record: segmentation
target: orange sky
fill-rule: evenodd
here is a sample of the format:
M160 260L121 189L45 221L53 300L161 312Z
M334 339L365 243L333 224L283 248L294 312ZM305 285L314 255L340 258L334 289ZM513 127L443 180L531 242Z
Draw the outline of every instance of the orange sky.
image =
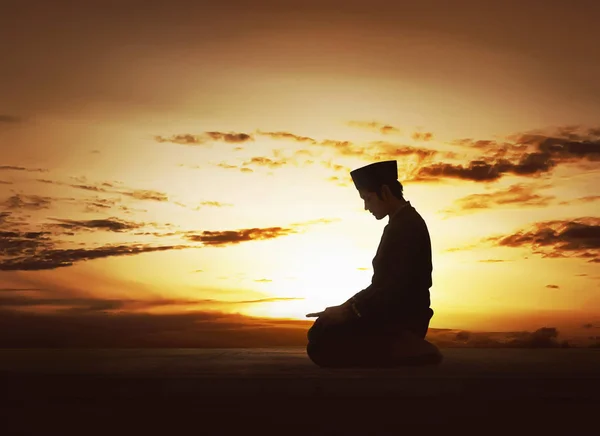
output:
M196 2L40 2L34 6L13 1L0 19L0 46L10 60L0 72L0 311L89 315L176 314L302 318L305 313L344 301L370 283L370 265L386 220L377 222L364 210L347 172L378 159L397 159L406 197L427 220L433 243L433 327L484 330L534 329L545 325L571 329L600 327L600 191L600 53L595 2L576 2L580 7L533 2L455 2L450 10L443 2L344 2L344 7L323 0L292 7L276 2L231 2L209 7Z

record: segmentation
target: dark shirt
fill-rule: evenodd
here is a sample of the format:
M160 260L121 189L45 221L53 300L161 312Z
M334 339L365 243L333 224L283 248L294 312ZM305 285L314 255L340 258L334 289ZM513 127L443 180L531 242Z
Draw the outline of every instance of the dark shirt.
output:
M430 294L429 290L432 285L432 261L430 236L425 222L419 213L407 202L390 219L384 230L377 252L372 262L374 274L370 285L352 297L356 308L364 320L373 319L386 322L400 321L404 318L418 316L427 312L430 306Z

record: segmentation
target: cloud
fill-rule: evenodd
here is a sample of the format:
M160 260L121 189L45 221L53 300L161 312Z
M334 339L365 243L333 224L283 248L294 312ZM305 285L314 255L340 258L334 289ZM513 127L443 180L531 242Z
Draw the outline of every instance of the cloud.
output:
M12 310L0 310L0 347L58 347L63 348L80 347L119 348L173 347L178 348L236 348L305 345L307 332L311 321L300 321L254 318L236 314L227 314L214 311L194 311L190 313L174 314L121 313L102 314L102 301L92 306L101 310L94 312L68 311L58 314L43 314ZM108 301L107 306L115 303Z
M264 278L262 279L258 279L254 280L255 282L264 283L272 282L272 280L268 279L264 279Z
M51 232L29 232L7 231L0 231L0 256L25 256L29 254L34 253L40 249L50 249L52 246L52 242L48 236ZM3 262L0 259L0 265ZM1 265L0 270L2 269Z
M369 130L378 132L384 134L400 133L400 129L396 127L390 125L377 122L373 121L369 122L361 121L351 121L347 123L349 126L356 127Z
M497 263L506 262L509 260L499 259L481 259L483 260L478 260L478 262L485 263Z
M23 121L23 119L17 116L10 115L6 114L0 114L0 123L19 123Z
M178 144L195 146L198 145L203 145L214 141L218 141L230 143L241 143L249 141L253 141L253 137L251 135L244 133L208 131L200 135L184 134L173 135L173 136L167 138L160 136L155 136L154 138L157 142L162 143L166 142Z
M464 166L459 164L441 163L437 163L419 168L411 181L415 182L424 181L437 181L444 178L450 178L474 181L477 182L493 182L498 180L505 174L511 174L523 176L535 176L551 170L556 164L551 160L549 155L541 153L528 153L521 156L518 162L514 163L505 159L500 159L493 163L489 163L483 160L476 160L470 161L468 165Z
M593 202L600 201L600 195L592 195L590 196L586 196L575 199L562 201L558 204L565 205L580 204L584 204Z
M411 136L413 140L418 141L429 141L433 139L433 134L430 132L414 132Z
M561 288L557 285L553 284L550 284L546 285L546 288L555 289L557 289Z
M13 183L14 182L0 180L0 184L12 185Z
M438 151L428 149L396 144L385 141L372 141L364 145L359 145L347 140L341 140L325 139L319 142L313 138L282 131L276 132L260 132L258 133L276 139L284 139L302 143L307 143L311 145L331 150L339 156L360 158L366 160L379 160L394 159L400 157L406 157L412 155L416 156L422 161L435 155ZM394 127L385 125L366 123L369 128L374 128L388 132L394 131ZM314 156L313 150L297 150L296 155L305 154L310 156ZM425 133L422 139L429 138Z
M166 202L170 200L167 194L159 191L143 189L137 189L122 187L119 188L115 187L115 183L108 182L104 182L93 184L86 183L84 179L80 181L84 183L76 183L74 184L45 179L37 179L38 182L63 186L68 186L74 188L98 193L117 194L127 196L139 200L149 200L151 201Z
M243 165L245 166L252 165L261 166L265 166L271 168L278 168L286 165L295 163L295 161L288 159L277 159L275 160L270 158L264 157L252 157L251 159L244 162Z
M518 134L510 136L507 141L463 139L455 141L452 144L466 147L481 152L482 156L464 165L445 162L439 162L419 168L415 173L411 181L416 182L438 181L445 178L450 178L480 182L493 182L508 174L527 177L535 177L551 171L558 165L573 163L579 163L585 160L596 162L600 160L600 140L597 134L598 129L583 130L575 127L558 128L555 135L548 135L536 133Z
M169 201L169 197L164 193L158 191L150 190L131 190L127 191L117 191L124 195L129 196L138 200L150 200L154 201L165 202Z
M47 169L35 168L28 168L19 166L5 165L0 165L0 171L6 171L10 170L15 171L38 172L45 172L49 171Z
M553 327L543 327L532 332L527 331L517 332L472 332L460 330L446 329L431 329L428 333L428 340L439 347L448 348L525 348L531 349L540 348L559 348L566 344L558 341L559 333L557 329Z
M340 221L337 219L332 219L325 218L296 223L292 223L289 227L277 227L257 228L217 231L189 232L184 232L184 238L190 241L199 242L206 246L218 247L238 244L244 242L273 239L299 233L304 228L316 225L327 224Z
M200 233L189 232L185 235L185 239L195 242L200 242L206 246L225 246L238 244L242 242L261 240L274 239L282 236L286 236L298 232L292 228L272 227L267 228L256 228L225 231L204 231Z
M10 209L16 209L35 210L46 209L50 208L52 200L50 197L44 197L36 195L27 195L15 194L7 199L3 204L5 208Z
M310 137L302 136L298 135L288 132L281 131L273 132L266 132L258 130L257 134L264 136L267 136L273 139L283 139L303 143L317 144L316 140Z
M501 247L526 247L531 249L533 253L552 258L561 257L574 257L590 259L590 262L598 262L600 258L600 218L587 217L577 219L548 221L536 223L528 229L521 230L509 235L488 237L485 241Z
M232 204L228 203L224 203L216 201L202 201L197 207L192 210L194 210L198 211L204 207L215 207L219 208L224 207L228 207L233 206Z
M95 229L106 230L116 232L120 232L137 229L144 226L144 224L130 222L113 217L106 219L82 220L74 220L50 218L52 220L57 221L61 224L54 224L54 226L70 230L97 230Z
M491 193L473 194L460 198L454 202L454 207L443 211L448 214L458 214L462 212L469 212L477 210L488 210L508 205L513 205L535 207L539 207L548 206L555 198L555 196L541 195L534 191L543 187L538 186L521 184L515 184L505 189L496 191Z
M41 245L38 240L34 240L30 241L30 246L26 246L27 239L21 239L22 245L17 247L16 254L21 256L0 260L0 271L26 271L45 270L71 266L78 262L95 259L122 256L130 256L145 253L190 248L189 246L180 245L160 246L149 246L140 244L122 245L108 245L95 248L63 249L50 248L51 244L46 244L41 251L39 249Z

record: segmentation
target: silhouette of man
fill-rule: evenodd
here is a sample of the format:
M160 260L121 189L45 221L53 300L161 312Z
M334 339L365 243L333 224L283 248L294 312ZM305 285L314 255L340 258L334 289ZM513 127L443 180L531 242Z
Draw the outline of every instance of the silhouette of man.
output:
M326 308L323 312L306 315L318 317L308 332L307 354L314 363L322 367L391 366L406 364L426 364L439 363L442 357L438 349L424 339L426 335L433 312L430 307L430 289L432 282L431 242L426 224L421 216L403 196L403 187L397 179L397 164L395 160L374 163L355 170L350 173L366 209L378 220L389 217L389 221L385 228L376 254L372 261L373 273L371 284L340 305Z

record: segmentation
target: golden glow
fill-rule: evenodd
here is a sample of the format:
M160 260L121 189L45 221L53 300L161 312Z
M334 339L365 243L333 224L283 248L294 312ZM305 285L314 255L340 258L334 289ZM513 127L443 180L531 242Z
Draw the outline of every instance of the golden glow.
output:
M181 303L146 309L163 312L206 310L260 316L305 319L303 314L342 302L370 284L371 263L387 218L377 222L367 211L349 179L347 171L371 162L378 154L372 150L417 148L436 153L424 158L405 153L396 155L407 198L425 218L432 238L434 271L432 305L437 314L432 326L469 328L509 314L559 310L600 313L597 264L585 258L546 258L531 252L531 247L501 248L481 243L486 237L512 234L537 222L597 216L597 202L560 203L596 194L599 179L597 160L560 165L534 177L510 174L491 182L451 179L423 183L407 181L421 165L444 162L465 165L486 153L481 148L456 144L461 139L506 141L506 136L569 123L597 128L598 106L580 84L592 68L573 79L549 75L559 62L534 58L512 46L500 47L506 31L487 46L468 22L461 28L473 36L418 27L411 18L402 27L364 16L324 16L322 21L300 21L290 13L277 17L265 14L266 24L251 30L239 15L236 30L228 27L230 16L214 23L215 38L189 37L152 44L132 30L130 44L107 23L91 22L100 55L86 48L76 69L66 61L81 49L72 34L49 51L39 27L23 29L24 47L14 70L55 75L55 89L46 89L46 75L29 82L16 76L0 85L8 86L6 107L22 111L23 122L0 122L0 151L7 166L47 169L41 172L18 170L0 171L0 194L3 201L16 194L49 197L47 205L8 209L21 217L28 231L40 231L57 219L82 220L114 218L141 225L120 232L103 229L77 230L74 235L53 235L62 248L90 248L108 244L189 245L194 248L86 260L49 271L0 271L0 288L43 286L63 298L180 299ZM457 199L506 190L520 183L547 203L505 202L471 210L457 210ZM186 232L228 232L281 227L290 233L273 239L236 241L212 247L185 239ZM242 133L253 137L247 141L206 140L207 132ZM155 140L187 135L205 138L189 144ZM139 33L155 39L162 17ZM140 198L138 191L157 191L164 199ZM99 199L111 203L91 210L83 206ZM296 137L277 137L264 132L286 132ZM392 125L385 133L376 126Z

